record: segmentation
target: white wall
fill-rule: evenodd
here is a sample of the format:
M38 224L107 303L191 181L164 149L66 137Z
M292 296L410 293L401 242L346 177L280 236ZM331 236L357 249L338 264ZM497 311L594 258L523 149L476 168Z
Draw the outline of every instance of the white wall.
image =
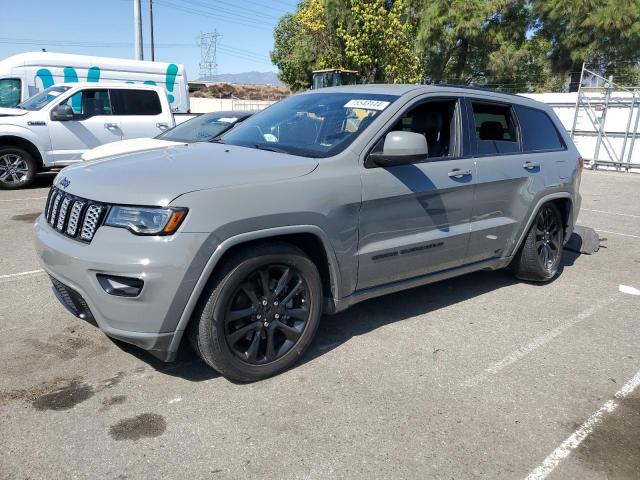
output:
M574 141L583 158L587 161L594 160L597 140L597 130L592 120L599 121L604 111L604 103L602 94L595 92L587 92L589 102L592 108L580 107ZM608 134L622 134L627 131L627 125L631 114L630 130L633 131L637 117L640 113L640 107L636 98L636 107L631 112L631 94L627 92L612 92L612 100L609 104L603 131ZM558 93L524 94L522 95L550 105L563 124L567 131L571 131L574 119L577 97L577 93ZM628 136L623 154L624 137L609 135L607 140L603 140L598 155L599 160L617 161L616 157L624 162L628 161L632 140L632 135ZM640 129L639 129L631 157L631 163L640 164ZM632 170L640 172L638 168Z
M227 110L241 110L246 111L251 110L261 110L274 103L276 101L254 100L226 99L225 99L190 97L190 107L192 113L204 113Z

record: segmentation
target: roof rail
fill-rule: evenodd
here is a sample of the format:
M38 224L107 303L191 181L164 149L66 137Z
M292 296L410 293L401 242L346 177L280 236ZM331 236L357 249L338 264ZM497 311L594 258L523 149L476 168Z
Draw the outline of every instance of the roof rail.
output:
M519 96L518 94L507 92L497 90L473 85L459 84L440 83L436 83L431 86L440 87L448 87L464 89L479 91L483 92L496 93L504 95Z

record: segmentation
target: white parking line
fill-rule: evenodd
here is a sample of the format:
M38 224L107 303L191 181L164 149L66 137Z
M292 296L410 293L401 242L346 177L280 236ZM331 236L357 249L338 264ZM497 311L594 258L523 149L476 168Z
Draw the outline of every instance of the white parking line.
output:
M616 235L627 237L636 238L640 239L640 236L638 235L627 234L623 233L605 230L604 230L597 228L596 227L596 231L599 232L607 233L611 234Z
M581 208L580 210L583 211L593 212L606 214L611 215L622 216L640 219L640 216L638 215L629 214L613 212L600 210L592 209Z
M32 200L38 200L45 199L48 197L44 196L42 197L31 197L27 198L11 199L0 200L0 202L4 203L5 202L14 202Z
M614 301L613 297L601 302L580 313L575 317L561 324L553 329L538 337L523 347L521 347L502 359L480 373L467 379L461 383L461 387L468 388L475 386L509 366L515 363L527 355L560 335L565 331L580 322L590 317L599 310Z
M559 465L561 461L569 456L571 452L577 448L602 420L605 414L614 412L619 405L619 402L635 391L640 384L640 371L638 371L619 391L615 393L614 398L605 403L594 413L573 433L565 440L549 455L544 460L541 465L532 471L526 478L526 480L544 480Z
M37 269L39 270L35 270L22 272L12 274L0 275L0 280L10 279L20 277L37 274L44 273L44 269Z
M619 292L624 293L636 296L640 296L640 289L631 286L619 284Z

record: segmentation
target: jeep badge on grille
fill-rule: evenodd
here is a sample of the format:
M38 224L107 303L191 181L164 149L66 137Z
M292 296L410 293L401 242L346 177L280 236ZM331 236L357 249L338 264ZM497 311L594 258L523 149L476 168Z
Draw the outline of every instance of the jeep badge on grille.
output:
M65 177L61 180L60 185L61 187L65 189L70 185L70 180L66 177Z

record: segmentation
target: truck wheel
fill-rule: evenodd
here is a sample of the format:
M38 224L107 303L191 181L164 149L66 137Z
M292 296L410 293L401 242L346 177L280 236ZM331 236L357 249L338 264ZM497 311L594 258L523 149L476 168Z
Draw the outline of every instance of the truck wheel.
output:
M535 219L525 239L512 264L513 271L517 277L524 280L542 282L551 280L557 275L562 258L564 230L561 214L555 204L549 203L542 206Z
M37 163L33 157L27 152L19 148L11 147L0 147L0 189L17 189L29 186L34 180L37 169Z
M199 309L194 313L189 330L189 337L194 349L206 363L228 378L237 381L254 381L272 376L292 366L304 352L313 339L321 316L322 288L319 273L314 263L299 249L286 243L269 243L241 251L225 261L205 292Z

